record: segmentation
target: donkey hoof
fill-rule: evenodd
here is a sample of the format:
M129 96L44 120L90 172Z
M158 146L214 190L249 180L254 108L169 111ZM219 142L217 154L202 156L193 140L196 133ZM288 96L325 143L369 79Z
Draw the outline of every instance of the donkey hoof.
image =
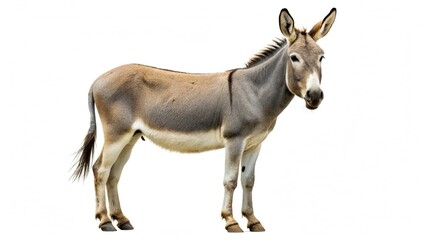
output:
M226 225L226 230L230 233L234 233L243 232L243 231L238 224L239 223L234 223L232 224L231 224L227 226Z
M119 224L116 226L121 230L133 230L134 228L128 220L127 222Z
M261 223L259 222L255 222L257 223L254 223L248 226L248 228L249 228L251 232L264 232L265 230Z
M113 226L111 222L106 222L102 224L98 227L103 231L116 231L115 227Z

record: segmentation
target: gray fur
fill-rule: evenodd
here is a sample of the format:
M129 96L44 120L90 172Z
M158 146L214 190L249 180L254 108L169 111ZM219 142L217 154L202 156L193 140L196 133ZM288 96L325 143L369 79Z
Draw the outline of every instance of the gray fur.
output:
M79 152L80 157L74 173L75 178L84 177L89 168L96 135L95 104L102 122L105 140L100 156L93 166L96 197L96 216L100 221L99 227L104 230L116 229L111 225L111 217L117 221L120 229L134 229L121 210L117 186L123 168L130 156L133 147L139 138L147 138L161 146L172 150L184 152L198 152L225 147L225 172L223 182L225 192L221 216L226 220L226 229L230 232L241 232L242 230L234 219L232 209L232 201L240 169L243 188L243 216L247 218L249 231L264 231L263 226L254 215L252 203L252 193L255 165L263 141L273 129L278 116L288 105L295 95L304 99L308 109L317 109L323 98L323 93L320 87L322 50L315 42L328 32L337 14L335 8L310 31L294 29L294 21L287 9L283 9L279 17L281 30L286 39L278 40L250 60L245 68L235 69L221 73L203 74L193 74L173 71L137 64L124 65L111 70L99 77L93 84L89 93L89 106L91 123L89 131ZM106 202L106 189L108 189L109 215Z
M171 130L178 132L196 132L222 128L225 137L249 134L257 127L264 129L268 128L278 115L288 104L294 96L287 88L285 84L286 60L286 45L282 45L274 54L270 55L262 63L258 63L251 67L214 74L190 74L165 70L137 64L125 65L112 70L100 77L93 85L95 99L101 116L108 122L123 131L127 131L137 118L142 118L151 128ZM103 109L109 106L117 107L121 112L119 120L111 109Z

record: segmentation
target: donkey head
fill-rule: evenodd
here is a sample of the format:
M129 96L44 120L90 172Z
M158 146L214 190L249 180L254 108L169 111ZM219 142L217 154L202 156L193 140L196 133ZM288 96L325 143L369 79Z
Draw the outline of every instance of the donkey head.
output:
M280 29L284 36L287 38L289 45L287 52L288 56L287 66L286 83L289 90L294 94L304 99L306 103L306 107L312 110L317 108L320 104L324 96L324 95L320 87L321 79L321 62L324 58L324 52L318 45L316 41L326 35L329 31L336 17L336 10L334 7L327 16L323 20L319 22L309 31L296 29L294 26L294 21L287 9L282 9L279 17Z

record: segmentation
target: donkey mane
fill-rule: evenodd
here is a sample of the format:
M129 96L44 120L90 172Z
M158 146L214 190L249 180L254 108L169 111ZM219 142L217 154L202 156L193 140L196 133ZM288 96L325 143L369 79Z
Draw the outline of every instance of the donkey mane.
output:
M255 66L264 61L275 54L280 49L287 44L287 42L285 38L277 38L273 40L273 43L269 45L258 53L253 56L246 64L246 68L249 68Z
M246 68L249 68L255 66L264 61L275 54L280 49L287 44L287 42L286 38L278 38L274 39L272 44L269 45L258 53L253 56L246 64ZM302 29L295 29L296 33L296 41L300 34L304 35L308 34L306 29L304 28Z

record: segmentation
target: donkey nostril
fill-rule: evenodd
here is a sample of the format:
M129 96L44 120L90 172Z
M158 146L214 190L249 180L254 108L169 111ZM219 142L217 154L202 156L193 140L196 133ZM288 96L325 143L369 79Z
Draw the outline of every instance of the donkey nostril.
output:
M308 90L306 93L306 97L309 99L311 99L310 91Z
M325 98L324 97L323 91L321 91L320 96L320 98L321 100Z

